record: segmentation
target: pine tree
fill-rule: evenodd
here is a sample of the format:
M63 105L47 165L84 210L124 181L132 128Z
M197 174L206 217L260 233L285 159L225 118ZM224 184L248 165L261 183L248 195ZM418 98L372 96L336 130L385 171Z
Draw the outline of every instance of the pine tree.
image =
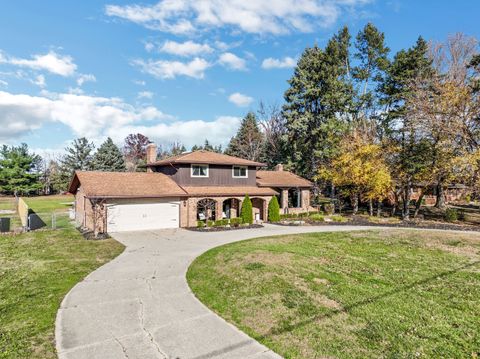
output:
M351 118L353 95L353 89L351 81L349 54L350 35L347 28L344 28L329 41L325 50L320 49L317 45L311 48L306 48L299 60L292 77L288 82L290 86L285 93L285 102L282 113L287 131L286 140L289 150L289 166L297 173L312 180L320 167L327 165L338 152L339 143Z
M126 170L125 162L122 154L119 148L115 145L109 136L104 143L99 147L97 151L93 157L92 166L93 169L99 171L122 172Z
M92 153L95 146L84 137L73 140L72 146L65 148L66 154L60 160L60 171L56 174L55 179L56 186L62 191L66 191L75 170L87 171L92 169L92 160L93 158Z
M269 201L268 210L268 220L271 222L278 222L280 219L280 210L278 200L276 196L273 196L271 200Z
M241 209L241 213L240 217L242 218L243 223L248 224L252 224L253 222L253 212L252 203L250 199L248 194L246 194L243 200Z
M41 161L41 157L35 154L29 152L27 144L22 144L17 147L13 146L11 147L3 145L0 150L0 192L6 194L13 194L16 196L19 194L29 194L39 190L43 187L40 181L40 175L38 171Z
M265 138L258 125L257 118L253 112L249 112L242 121L236 135L231 140L225 152L226 154L254 161L260 161L264 158Z

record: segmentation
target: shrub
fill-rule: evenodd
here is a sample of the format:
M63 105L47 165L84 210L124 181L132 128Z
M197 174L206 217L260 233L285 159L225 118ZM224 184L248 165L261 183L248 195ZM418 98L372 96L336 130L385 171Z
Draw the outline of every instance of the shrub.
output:
M324 204L323 205L323 209L326 214L330 215L334 213L335 211L335 205L332 203L326 203Z
M331 220L335 222L346 222L347 220L346 218L340 215L332 215L334 216L330 216Z
M248 195L249 194L246 194L242 203L241 214L242 222L245 224L252 224L253 222L253 216L252 203Z
M224 224L223 220L216 220L215 222L214 220L213 226L215 227L219 227L224 226Z
M310 215L310 219L314 221L318 221L323 222L325 218L324 219L324 215L319 213L315 213Z
M268 208L268 220L271 222L278 222L280 219L280 209L278 201L276 196L273 196L269 203Z
M237 227L242 224L242 218L238 217L239 218L231 218L230 221L230 225L234 227Z
M213 227L215 222L212 220L207 220L206 224L208 228L209 227Z
M206 225L204 221L199 220L198 222L197 220L197 228L204 228Z
M449 222L454 222L458 220L458 213L457 209L451 208L447 208L444 216L446 221Z

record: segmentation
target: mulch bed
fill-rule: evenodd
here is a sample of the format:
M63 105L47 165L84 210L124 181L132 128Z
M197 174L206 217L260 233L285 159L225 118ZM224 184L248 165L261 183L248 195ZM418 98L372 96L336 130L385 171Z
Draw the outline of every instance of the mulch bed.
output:
M410 220L397 223L377 223L371 222L364 218L360 217L348 217L348 221L344 222L328 222L312 221L305 219L305 224L291 223L274 223L278 225L291 226L327 226L332 225L343 226L347 225L360 226L386 227L405 228L418 228L422 229L445 230L477 231L480 231L480 226L471 225L429 221L420 221Z
M228 227L189 227L185 228L185 229L193 231L202 232L211 232L226 231L235 230L250 229L254 229L263 228L263 225L257 224L253 224L248 226Z

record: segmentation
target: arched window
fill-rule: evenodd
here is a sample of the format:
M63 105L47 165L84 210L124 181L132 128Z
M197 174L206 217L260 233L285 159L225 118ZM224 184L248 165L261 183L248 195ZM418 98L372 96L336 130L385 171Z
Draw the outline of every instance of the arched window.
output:
M197 202L197 219L200 220L215 220L216 210L216 201L212 199L208 198L204 198L206 199L202 199Z

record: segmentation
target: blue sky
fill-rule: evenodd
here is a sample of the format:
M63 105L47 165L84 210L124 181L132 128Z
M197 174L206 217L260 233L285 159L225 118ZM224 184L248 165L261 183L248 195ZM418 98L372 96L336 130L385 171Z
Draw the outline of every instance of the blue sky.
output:
M226 0L98 1L16 1L2 2L0 16L0 143L17 144L24 142L37 151L60 152L74 137L87 136L98 144L110 135L119 145L128 133L141 132L164 146L179 140L189 147L208 138L212 143L225 145L236 130L240 119L249 110L256 110L260 101L270 104L281 104L295 61L305 47L318 43L321 47L340 26L348 25L353 35L370 20L385 34L387 44L393 53L414 43L420 34L428 40L443 40L450 34L461 32L480 38L478 19L480 5L478 1L416 0L274 0L264 1Z

